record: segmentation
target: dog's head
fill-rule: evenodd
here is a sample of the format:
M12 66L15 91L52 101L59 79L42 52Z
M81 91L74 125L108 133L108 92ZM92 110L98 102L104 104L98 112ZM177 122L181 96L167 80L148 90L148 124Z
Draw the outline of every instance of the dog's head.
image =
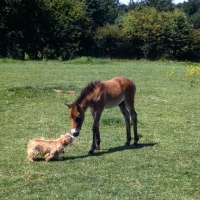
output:
M63 145L64 146L66 146L72 143L74 138L75 137L71 134L68 133L64 135L61 135L61 138L60 138Z

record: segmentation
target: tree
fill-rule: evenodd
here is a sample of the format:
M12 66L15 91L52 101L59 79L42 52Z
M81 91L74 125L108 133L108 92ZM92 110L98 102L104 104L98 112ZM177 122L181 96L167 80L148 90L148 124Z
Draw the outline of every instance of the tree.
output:
M122 29L123 33L132 43L133 48L137 48L144 56L145 60L147 57L150 58L166 57L171 58L182 59L189 47L189 34L191 30L191 27L187 21L186 17L184 13L177 10L170 12L157 12L155 8L144 7L143 9L136 9L127 13L124 19L124 24Z
M51 18L53 19L52 23L50 28L54 31L52 31L53 34L50 41L48 41L48 45L47 50L52 48L55 49L56 55L57 57L61 57L63 59L70 59L78 55L81 50L81 41L85 39L87 37L88 25L89 21L87 16L86 15L86 8L85 4L79 1L75 0L68 0L64 1L58 0L46 0L45 7L49 10Z
M198 61L199 63L200 59L200 30L198 29L193 29L190 33L189 38L190 36L190 48L188 54L187 52L187 56L188 60L194 61Z
M142 0L139 2L137 2L137 6L141 7L145 6L145 7L147 6L155 8L156 10L160 12L163 11L173 11L175 7L173 3L171 2L174 0Z
M38 0L2 0L0 6L1 11L0 38L1 43L0 51L1 55L14 58L23 59L26 52L31 59L54 58L60 57L63 59L68 59L78 55L81 50L80 42L87 37L88 25L88 19L86 15L86 8L85 4L77 0L46 0L42 1Z
M190 39L189 35L192 30L192 26L188 23L186 15L182 12L178 10L173 11L175 12L167 12L161 13L162 25L162 34L160 38L161 43L162 41L163 47L163 53L170 58L175 58L179 60L184 60L187 56L187 52L189 51Z
M137 8L136 9L131 11L124 17L124 21L122 31L126 38L133 42L132 43L133 52L137 52L138 55L140 51L143 55L146 60L147 56L154 47L156 45L157 39L160 36L161 32L161 28L158 19L158 14L155 8L143 7L143 9Z
M189 22L192 24L193 24L195 29L199 29L200 27L200 7L199 10L189 18Z
M188 2L185 1L182 3L177 4L177 7L180 9L184 12L185 12L188 17L189 17L193 15L197 12L200 7L200 0L188 0Z
M6 45L7 47L6 36L8 29L7 21L8 19L8 11L9 7L6 7L6 3L5 0L1 0L3 1L0 1L0 57L6 57L7 54Z
M97 55L102 57L109 57L113 58L126 56L122 54L126 52L122 51L123 45L123 38L121 30L118 26L114 25L110 25L108 24L104 26L97 28L96 32L95 33L95 41L97 45L99 53Z
M44 9L44 5L42 1L36 0L18 0L14 1L10 0L6 0L1 8L3 12L1 12L3 21L1 24L4 24L1 29L4 33L0 40L6 45L3 45L4 51L3 49L4 54L1 54L4 56L21 59L24 59L25 52L28 53L31 58L35 58L38 57L38 52L42 50L43 44L46 40L47 36L45 33L45 27L49 27L49 21L51 21L50 17L47 14L46 9Z
M110 23L108 24L113 24L118 15L118 11L119 1L113 0L84 0L85 3L87 7L87 16L92 18L95 27L102 26L105 24Z

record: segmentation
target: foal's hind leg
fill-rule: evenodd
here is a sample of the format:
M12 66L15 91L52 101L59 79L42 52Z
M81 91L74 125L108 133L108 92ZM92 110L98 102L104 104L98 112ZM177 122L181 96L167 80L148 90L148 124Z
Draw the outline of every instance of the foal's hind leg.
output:
M129 113L125 105L124 100L123 102L119 104L120 110L122 113L124 117L126 125L127 140L125 144L126 145L130 145L131 137L130 121L130 118Z
M137 145L138 143L139 137L137 131L137 114L135 110L136 109L134 109L130 111L131 115L131 117L134 127L134 145Z

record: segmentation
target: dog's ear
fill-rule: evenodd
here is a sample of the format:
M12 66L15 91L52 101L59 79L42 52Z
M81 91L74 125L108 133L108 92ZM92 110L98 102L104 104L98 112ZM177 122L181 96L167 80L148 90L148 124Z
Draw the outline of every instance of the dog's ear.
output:
M68 145L68 138L67 140L66 138L62 140L63 145Z
M64 144L62 145L67 145L71 143L73 141L74 137L73 135L67 135L67 137L63 138L62 143ZM66 135L65 134L65 136L66 136Z

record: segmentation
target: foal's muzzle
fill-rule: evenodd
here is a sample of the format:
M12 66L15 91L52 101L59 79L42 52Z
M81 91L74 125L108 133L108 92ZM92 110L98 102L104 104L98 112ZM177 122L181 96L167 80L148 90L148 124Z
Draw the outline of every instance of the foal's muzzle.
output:
M74 137L80 136L79 135L80 131L75 129L72 129L71 132Z
M79 136L79 132L74 132L72 135L75 137Z

